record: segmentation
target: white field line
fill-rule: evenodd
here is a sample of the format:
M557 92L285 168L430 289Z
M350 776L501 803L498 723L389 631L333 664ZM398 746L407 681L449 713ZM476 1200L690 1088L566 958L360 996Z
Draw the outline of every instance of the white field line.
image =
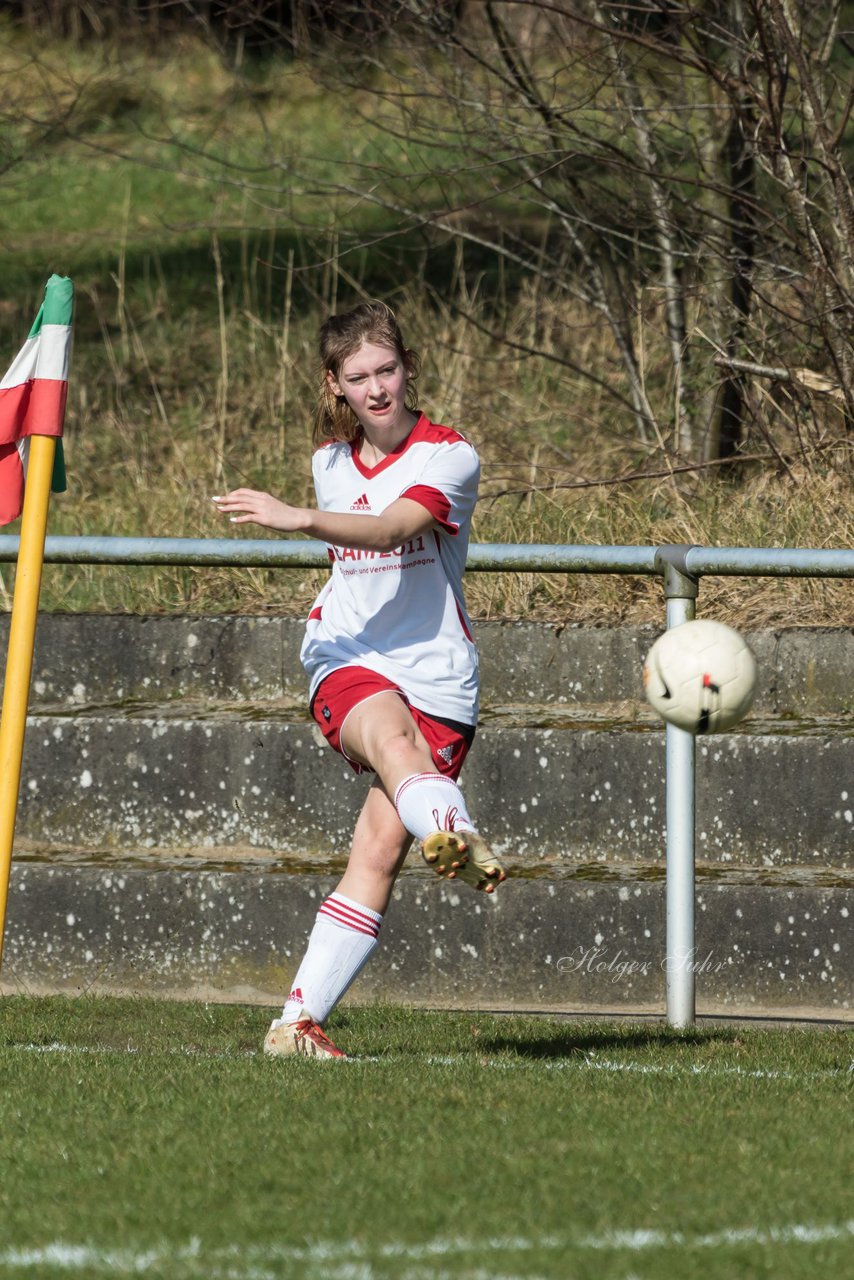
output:
M432 1066L458 1066L475 1063L486 1069L505 1071L523 1070L574 1071L595 1070L607 1072L670 1077L691 1076L721 1077L728 1076L757 1079L801 1080L838 1078L854 1074L854 1061L846 1068L829 1068L825 1070L796 1072L711 1064L655 1064L618 1061L592 1054L557 1060L545 1060L534 1058L473 1058L468 1055L430 1056L425 1061ZM144 1050L131 1046L119 1047L80 1046L53 1042L42 1045L32 1043L2 1046L0 1050L41 1054L96 1055L138 1055L144 1053L207 1058L230 1058L261 1057L257 1050L225 1051L174 1048L170 1049ZM351 1067L367 1064L393 1064L403 1060L398 1054L380 1056L359 1055L344 1060Z
M206 1250L197 1238L182 1246L162 1245L144 1250L116 1249L56 1242L39 1247L20 1248L8 1247L0 1251L0 1269L51 1268L64 1271L116 1275L141 1275L167 1266L175 1276L194 1266L212 1280L219 1276L258 1280L281 1275L281 1264L300 1264L302 1274L370 1279L375 1265L397 1262L418 1264L463 1262L467 1256L486 1263L491 1255L500 1256L505 1265L513 1256L541 1252L566 1254L570 1252L624 1252L637 1254L655 1250L685 1253L748 1245L807 1246L854 1239L854 1220L838 1224L790 1224L773 1227L729 1228L705 1234L660 1231L655 1229L616 1230L598 1234L546 1236L513 1236L488 1239L437 1239L421 1243L390 1242L371 1246L354 1241L320 1242L303 1248L271 1244ZM497 1280L496 1273L479 1268L477 1273Z

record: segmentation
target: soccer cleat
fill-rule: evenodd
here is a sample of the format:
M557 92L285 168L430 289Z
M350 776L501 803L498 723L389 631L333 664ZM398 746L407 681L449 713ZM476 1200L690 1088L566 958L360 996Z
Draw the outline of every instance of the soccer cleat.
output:
M318 1024L306 1015L295 1022L278 1025L274 1022L266 1036L263 1048L264 1054L270 1056L281 1056L298 1055L325 1059L338 1058L343 1059L347 1056L334 1045Z
M458 879L476 889L490 893L507 878L504 869L492 853L483 837L471 830L463 829L456 831L436 831L426 838L422 845L422 854L426 862L440 875L449 880Z

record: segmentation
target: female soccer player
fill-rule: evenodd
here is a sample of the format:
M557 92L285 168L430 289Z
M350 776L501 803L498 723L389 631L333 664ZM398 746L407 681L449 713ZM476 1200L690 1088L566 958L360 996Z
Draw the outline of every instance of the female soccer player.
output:
M474 736L478 707L478 665L461 586L479 475L476 451L456 430L431 423L417 408L413 387L420 361L405 345L393 312L384 303L372 302L328 319L320 330L322 388L315 429L313 473L318 509L295 508L266 493L240 488L212 501L235 522L306 534L327 542L332 572L309 613L301 657L310 680L311 712L330 745L357 771L376 774L358 818L345 875L320 910L281 1017L274 1021L264 1043L265 1053L344 1057L322 1030L323 1023L378 946L378 933L397 877L414 835L427 862L445 877L491 893L506 874L475 828L456 780Z

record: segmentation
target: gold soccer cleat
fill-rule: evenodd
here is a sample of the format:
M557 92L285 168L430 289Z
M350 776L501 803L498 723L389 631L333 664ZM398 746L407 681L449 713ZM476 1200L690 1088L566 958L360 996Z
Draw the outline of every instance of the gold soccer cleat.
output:
M462 829L457 831L437 831L426 838L422 845L422 855L427 863L440 875L449 880L459 879L475 889L493 893L497 885L506 880L506 873L481 835L471 830Z

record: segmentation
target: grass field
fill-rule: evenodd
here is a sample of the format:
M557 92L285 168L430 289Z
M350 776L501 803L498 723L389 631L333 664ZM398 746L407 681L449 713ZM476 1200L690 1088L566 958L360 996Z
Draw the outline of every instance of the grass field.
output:
M0 1277L122 1276L234 1278L507 1277L814 1277L845 1274L854 1246L851 1040L839 1029L705 1028L681 1035L657 1026L371 1008L337 1014L330 1029L354 1059L345 1063L269 1061L258 1052L267 1014L257 1008L170 1004L139 1000L12 998L4 1000L0 1052L3 1087L0 1105Z

